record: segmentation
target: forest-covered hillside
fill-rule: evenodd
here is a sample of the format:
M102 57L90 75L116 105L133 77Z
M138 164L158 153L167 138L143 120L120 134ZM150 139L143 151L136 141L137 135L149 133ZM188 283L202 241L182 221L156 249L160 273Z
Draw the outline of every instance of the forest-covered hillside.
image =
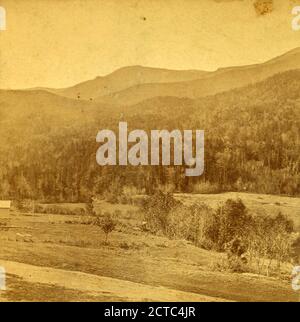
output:
M0 91L0 194L1 198L33 198L48 201L78 201L87 200L91 195L100 194L112 190L120 193L123 187L134 186L137 191L150 193L159 187L178 192L212 192L233 190L275 194L300 195L300 70L293 70L275 75L263 81L241 88L198 99L170 97L157 97L129 106L109 106L90 101L76 100L41 91ZM98 131L105 128L116 130L120 120L126 121L130 129L205 129L205 173L201 177L189 178L184 176L184 167L141 166L135 167L101 167L95 162L96 151L99 145L95 140Z

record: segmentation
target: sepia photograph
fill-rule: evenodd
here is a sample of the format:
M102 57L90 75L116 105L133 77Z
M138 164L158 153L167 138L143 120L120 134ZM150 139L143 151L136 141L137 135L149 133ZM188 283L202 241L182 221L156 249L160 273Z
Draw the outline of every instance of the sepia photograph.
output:
M0 302L162 302L175 303L167 310L156 310L148 316L168 316L195 317L195 307L180 307L183 302L300 302L300 0L4 0L0 0ZM110 306L103 314L107 317L129 317L136 320L143 312Z

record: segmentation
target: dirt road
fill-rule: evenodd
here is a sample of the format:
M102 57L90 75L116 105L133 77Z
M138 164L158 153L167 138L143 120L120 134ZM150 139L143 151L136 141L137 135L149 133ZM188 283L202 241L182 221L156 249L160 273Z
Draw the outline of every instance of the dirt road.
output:
M8 261L0 260L0 266L5 268L7 274L16 276L26 282L36 284L44 284L67 289L77 290L89 296L113 298L117 301L152 301L181 302L185 301L204 302L225 301L221 299L192 293L179 291L162 287L158 287L112 278L100 276L73 271L43 267ZM5 291L0 292L0 299L5 301Z

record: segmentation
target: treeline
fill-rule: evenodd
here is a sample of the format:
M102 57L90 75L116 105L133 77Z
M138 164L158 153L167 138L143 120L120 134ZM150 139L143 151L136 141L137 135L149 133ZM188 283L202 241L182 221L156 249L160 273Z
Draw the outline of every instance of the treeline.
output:
M44 107L43 113L26 115L26 109L24 106L24 123L14 123L14 117L0 128L0 197L16 199L30 198L48 202L56 202L67 201L71 202L86 201L92 196L102 194L118 197L126 189L141 193L152 194L159 189L167 191L209 193L225 191L246 191L260 193L281 194L300 196L300 71L292 71L276 75L266 81L228 92L197 100L166 97L156 98L127 108L115 107L110 116L94 109L84 111L85 117L76 121L73 125L66 121L64 127L61 119L58 127L53 117L47 121L47 111ZM148 131L155 129L205 129L205 173L200 177L185 177L185 167L141 166L123 166L99 167L96 162L96 153L98 146L95 141L96 134L101 129L109 128L116 131L120 118L128 123L130 130L139 128Z
M281 213L275 214L274 216L262 215L256 216L251 214L240 199L235 200L229 199L215 210L204 204L198 204L187 206L178 201L169 193L157 192L156 194L143 200L142 206L145 216L146 226L152 233L161 234L172 239L184 239L191 242L198 247L227 253L227 261L221 265L220 269L229 269L235 271L252 270L256 272L269 274L273 270L279 270L282 263L289 262L298 257L300 244L300 237L295 231L293 222Z

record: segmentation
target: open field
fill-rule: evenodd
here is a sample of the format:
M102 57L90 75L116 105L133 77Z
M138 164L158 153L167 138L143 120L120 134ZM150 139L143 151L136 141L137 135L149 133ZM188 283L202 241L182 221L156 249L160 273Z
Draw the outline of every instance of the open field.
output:
M109 237L109 243L105 245L103 233L99 227L88 225L86 216L12 213L8 216L2 216L0 221L6 223L10 228L0 231L0 265L4 266L8 272L7 291L0 293L0 300L37 301L45 300L72 301L129 301L133 300L148 301L152 300L183 301L298 301L298 295L292 290L288 276L293 266L285 265L287 279L280 279L247 273L234 273L215 271L214 266L225 256L219 253L200 249L183 240L171 240L142 231L141 226L143 218L137 207L128 205L112 205L103 201L102 205L103 211L112 211L119 210L119 223L116 230ZM245 204L251 209L262 209L268 212L278 208L297 219L299 211L299 199L293 198L246 194ZM182 195L176 196L186 202L202 200L212 205L231 197L237 197L236 193L218 195ZM244 200L244 195L240 195Z

